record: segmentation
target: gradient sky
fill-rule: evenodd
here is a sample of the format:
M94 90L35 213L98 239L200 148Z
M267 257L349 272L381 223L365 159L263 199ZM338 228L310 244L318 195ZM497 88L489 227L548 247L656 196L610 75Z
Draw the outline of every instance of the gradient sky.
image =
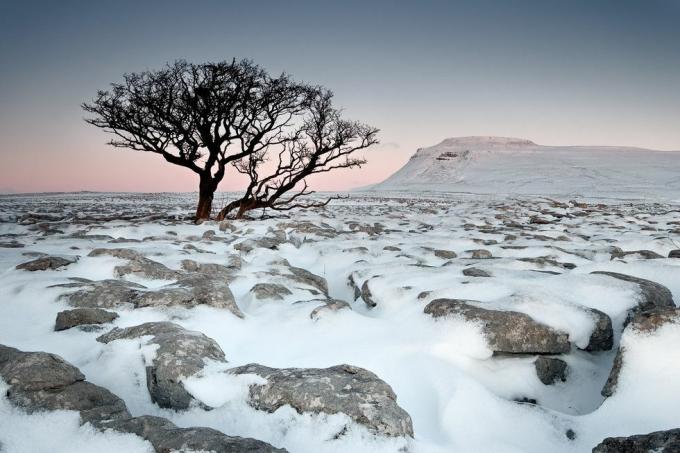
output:
M362 169L316 179L316 188L334 190L378 182L400 167L418 147L428 146L455 135L497 135L527 138L544 145L626 145L668 150L680 150L680 0L600 1L596 0L416 1L242 1L129 2L0 0L0 191L70 191L75 190L196 191L196 176L186 169L167 164L158 155L115 149L105 145L108 135L84 123L79 105L126 72L157 68L180 57L195 62L250 57L274 74L286 70L296 78L332 88L347 116L380 127L382 144L366 154L370 163ZM220 189L238 189L239 181L226 177Z

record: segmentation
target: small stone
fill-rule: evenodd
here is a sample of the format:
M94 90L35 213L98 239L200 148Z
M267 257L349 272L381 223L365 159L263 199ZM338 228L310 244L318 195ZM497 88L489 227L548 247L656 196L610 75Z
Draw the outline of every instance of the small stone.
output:
M563 360L558 358L544 357L540 357L535 360L534 364L536 369L537 376L542 383L546 385L551 385L558 381L566 381L567 363Z
M452 259L457 257L457 255L454 251L438 249L434 251L434 255L437 257L444 259Z

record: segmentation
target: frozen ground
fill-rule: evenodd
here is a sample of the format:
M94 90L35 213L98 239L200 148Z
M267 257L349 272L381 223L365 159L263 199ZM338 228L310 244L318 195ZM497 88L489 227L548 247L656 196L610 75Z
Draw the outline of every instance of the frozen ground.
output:
M64 194L0 197L0 344L26 351L45 351L57 354L80 369L88 380L122 397L133 415L160 415L180 426L209 426L228 434L260 439L292 453L345 452L587 452L607 436L623 436L680 427L680 325L672 322L649 334L622 328L627 315L642 298L638 285L591 271L614 271L664 284L680 301L680 258L665 258L671 250L680 248L680 206L638 202L580 203L536 197L510 198L440 195L425 199L379 194L353 196L320 210L261 220L193 225L185 220L193 206L193 195ZM300 413L285 405L272 413L256 409L247 403L248 387L260 378L222 372L226 369L251 363L277 368L323 368L346 363L370 370L394 389L398 403L413 419L414 438L378 436L342 414ZM154 291L173 283L172 278L151 279L142 272L121 273L113 270L129 261L108 255L88 256L96 248L132 249L174 271L182 269L184 259L226 265L240 256L241 264L227 280L243 318L224 308L168 306L116 307L117 319L98 330L82 329L54 330L57 313L70 308L67 296L75 290L54 285L72 283L72 278L128 280ZM163 409L153 403L147 389L145 367L157 348L146 337L101 343L95 339L115 326L126 327L151 321L171 321L216 340L229 364L212 362L182 383L196 400L188 410ZM550 355L567 362L566 381L545 385L537 377L534 354L494 354L480 324L455 316L434 319L423 310L437 298L468 299L491 310L524 312L535 320L569 336L570 352ZM151 445L134 435L98 432L88 425L79 427L77 414L69 411L27 414L4 398L0 398L0 449L3 453L48 451L147 452ZM310 313L327 299L315 286L285 277L289 264L327 279L329 298L347 301L351 308ZM611 350L585 352L595 325L591 307L607 314L613 322L614 344ZM79 259L74 263L52 270L31 272L14 268L42 254ZM627 351L615 393L606 399L600 394L621 341ZM251 289L256 283L276 283L288 289L287 295L258 297ZM470 267L488 273L488 277L464 275ZM2 395L8 385L0 380Z

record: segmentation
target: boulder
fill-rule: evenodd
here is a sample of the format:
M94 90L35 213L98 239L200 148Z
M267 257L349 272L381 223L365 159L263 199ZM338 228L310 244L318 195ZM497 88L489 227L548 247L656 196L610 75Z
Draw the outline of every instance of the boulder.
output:
M256 364L250 364L227 371L233 374L255 374L267 380L266 384L254 384L250 386L248 403L254 408L268 412L273 412L287 404L300 413L320 413L331 414L342 413L376 433L388 436L413 436L412 422L408 413L398 406L395 394L390 386L368 370L348 365L340 365L324 369L312 368L307 369L299 368L275 369Z
M374 298L369 285L369 280L367 280L362 284L360 292L361 297L364 302L368 308L373 308L377 306L377 303Z
M96 422L102 420L130 417L124 402L106 389L84 381L84 375L75 367L56 355L43 352L26 352L0 345L0 377L10 386L6 396L11 403L29 412L60 410L75 410L80 412L82 422Z
M115 420L101 424L102 429L109 429L120 432L134 434L147 440L151 443L155 451L159 453L174 452L200 452L223 453L285 453L286 450L276 448L269 444L255 439L226 435L214 429L202 427L184 428L179 428L167 419L153 416L142 416Z
M623 251L619 249L614 251L611 255L611 259L617 258L622 259L627 257L631 257L637 259L658 259L663 258L663 256L653 251L647 250Z
M434 250L434 255L437 257L444 259L452 259L457 257L457 254L453 251L447 250L438 249Z
M186 308L192 308L199 305L206 305L214 307L227 309L237 316L244 317L237 305L226 280L218 278L211 278L210 274L197 272L178 275L176 282L154 290L149 290L142 285L122 280L113 280L91 281L83 279L75 280L70 284L55 285L55 287L76 288L79 290L60 296L72 306L82 308L107 308L111 309L125 307L131 308L180 306Z
M20 270L33 271L54 270L74 263L78 260L75 258L70 258L55 256L44 256L18 265L17 264L16 269Z
M463 269L462 273L466 276L473 277L492 277L492 275L488 272L484 270L473 267L470 267Z
M331 299L323 302L324 304L314 308L310 314L310 318L314 320L318 319L323 313L331 312L335 312L346 309L352 310L350 304L345 301L336 299Z
M488 259L492 258L492 255L490 251L483 249L477 249L475 250L469 250L466 252L471 253L471 258L474 259Z
M588 344L584 350L591 352L598 351L607 351L612 349L613 345L613 330L611 318L605 313L599 310L591 308L586 309L595 321L595 325Z
M567 373L567 364L563 359L542 356L537 358L534 363L537 375L541 382L546 385L551 385L558 381L565 381Z
M257 299L266 299L283 300L284 296L293 294L290 290L283 285L274 283L257 283L250 289L250 293Z
M680 308L670 307L659 307L642 312L636 313L626 327L624 333L629 330L646 334L650 334L654 332L663 325L670 323L680 323ZM619 347L616 355L608 378L601 392L603 396L607 397L611 396L615 393L621 371L625 364L625 348Z
M592 450L593 453L669 453L680 452L680 429L670 429L672 430L654 432L647 434L635 435L628 437L610 437L605 439Z
M107 311L102 309L94 308L78 308L76 309L63 311L58 313L55 324L55 331L60 331L83 325L97 325L111 322L119 317L117 313Z
M658 307L675 307L672 294L668 288L656 282L624 274L612 272L600 271L595 271L590 274L603 275L635 284L639 287L640 293L640 299L637 306L631 310L631 315L636 312L649 310Z
M68 410L79 411L81 424L89 423L100 430L112 430L136 435L149 441L157 453L164 453L184 451L209 451L217 453L286 453L285 449L278 449L264 442L253 439L229 436L210 428L179 428L167 419L149 416L131 417L123 400L105 389L85 381L79 370L56 355L42 352L24 352L0 344L0 377L10 385L6 395L10 403L21 408L30 413L41 411Z
M226 363L224 353L215 341L201 333L187 330L176 324L169 322L150 322L122 329L118 327L97 338L100 343L108 343L121 339L130 339L151 336L145 344L157 344L158 348L151 363L146 363L147 385L152 400L162 408L187 409L194 399L183 385L182 380L195 374L204 368L206 359Z
M105 249L93 249L88 256L93 257L102 256L106 255L128 260L127 264L114 267L114 276L121 277L128 275L134 275L143 278L155 280L175 280L178 276L178 272L169 268L162 264L147 258L137 251L123 248Z
M505 311L482 308L483 302L455 299L435 299L425 307L424 312L436 318L451 316L459 316L468 321L481 324L482 330L490 348L496 353L539 354L557 354L569 352L570 346L568 335L536 321L526 314L513 311Z

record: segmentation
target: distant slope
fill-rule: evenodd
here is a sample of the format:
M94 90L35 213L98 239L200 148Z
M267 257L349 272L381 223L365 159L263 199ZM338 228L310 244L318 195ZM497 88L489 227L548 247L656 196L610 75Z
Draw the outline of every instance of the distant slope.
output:
M500 137L460 137L447 139L434 146L419 149L403 167L383 182L370 187L371 191L424 191L515 194L564 195L595 197L666 199L680 200L680 152L655 151L637 148L582 146L540 146L528 140Z

